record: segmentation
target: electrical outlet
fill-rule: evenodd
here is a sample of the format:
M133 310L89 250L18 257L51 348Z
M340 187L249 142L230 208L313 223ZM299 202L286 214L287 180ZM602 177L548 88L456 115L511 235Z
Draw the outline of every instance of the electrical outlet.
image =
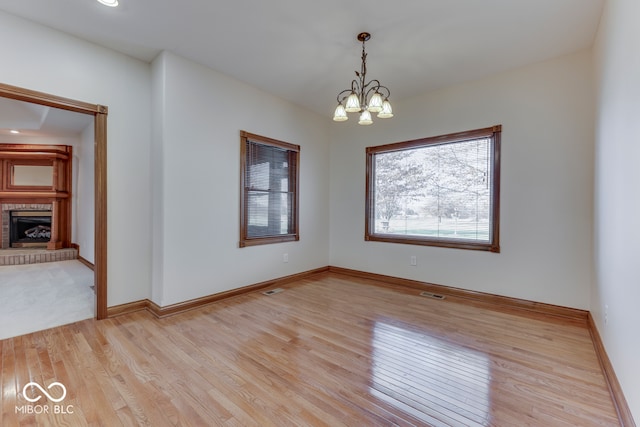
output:
M288 253L284 253L283 256L283 261L284 263L288 263L289 262L289 258Z
M413 266L417 266L417 257L415 256L411 256L410 259L410 265Z
M608 323L608 305L605 305L604 308L604 322L606 326Z

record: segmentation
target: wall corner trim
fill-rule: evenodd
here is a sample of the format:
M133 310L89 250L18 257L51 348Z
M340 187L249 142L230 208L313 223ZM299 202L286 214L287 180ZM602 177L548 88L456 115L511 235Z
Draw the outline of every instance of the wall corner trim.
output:
M636 427L636 426L621 387L609 358L607 354L596 325L596 324L590 312L588 318L588 324L589 330L598 360L611 395L615 409L617 413L621 426L626 427Z

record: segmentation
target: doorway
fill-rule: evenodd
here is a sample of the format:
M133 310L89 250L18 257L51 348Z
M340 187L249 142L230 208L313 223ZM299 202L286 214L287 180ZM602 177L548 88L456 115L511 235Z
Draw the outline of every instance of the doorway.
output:
M0 97L8 98L17 100L80 113L94 116L95 149L94 154L94 176L95 222L94 237L95 241L94 256L94 278L96 298L96 307L95 311L97 319L104 319L108 317L107 302L107 188L106 178L107 154L106 148L107 144L107 120L108 108L102 105L92 104L0 83Z

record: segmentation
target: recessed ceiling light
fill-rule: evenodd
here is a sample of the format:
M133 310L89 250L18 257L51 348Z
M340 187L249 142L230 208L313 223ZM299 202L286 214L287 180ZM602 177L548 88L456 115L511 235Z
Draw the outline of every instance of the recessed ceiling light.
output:
M21 132L18 130L13 129L9 131L11 132L10 133L14 134L18 134Z
M113 7L119 6L118 5L118 0L97 0L102 4L106 6Z

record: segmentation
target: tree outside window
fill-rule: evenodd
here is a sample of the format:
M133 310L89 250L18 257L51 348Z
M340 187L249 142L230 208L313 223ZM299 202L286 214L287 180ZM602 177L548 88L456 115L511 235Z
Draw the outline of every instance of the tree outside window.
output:
M501 125L489 128L367 148L367 193L366 240L484 250L499 252L499 154Z

